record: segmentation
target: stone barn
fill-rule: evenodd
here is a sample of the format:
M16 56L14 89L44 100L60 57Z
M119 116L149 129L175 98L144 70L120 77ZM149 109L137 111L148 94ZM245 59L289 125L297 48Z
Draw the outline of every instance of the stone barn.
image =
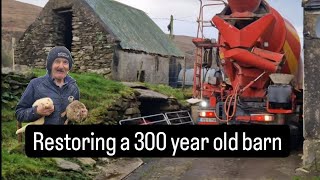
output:
M116 80L125 81L140 81L144 82L168 84L174 86L176 83L179 71L184 65L183 54L152 20L142 11L112 0L49 0L41 12L39 16L28 28L17 44L15 51L15 60L16 64L21 64L44 69L46 61L46 57L51 48L57 45L62 45L67 47L72 53L74 64L73 71L82 72L96 72Z

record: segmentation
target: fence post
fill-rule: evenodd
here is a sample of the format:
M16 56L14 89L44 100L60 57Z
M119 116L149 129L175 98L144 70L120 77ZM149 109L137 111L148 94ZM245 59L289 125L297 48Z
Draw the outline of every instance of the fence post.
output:
M12 37L12 41L11 46L12 50L11 48L12 54L12 68L14 72L15 70L15 64L14 55L15 43L15 39L16 38Z
M182 86L182 90L184 90L185 85L186 73L186 58L184 55L184 65L183 78Z

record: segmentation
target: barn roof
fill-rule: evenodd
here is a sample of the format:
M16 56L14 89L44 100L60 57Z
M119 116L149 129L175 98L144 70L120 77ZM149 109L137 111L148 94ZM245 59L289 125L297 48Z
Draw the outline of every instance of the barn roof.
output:
M112 0L84 0L95 12L102 21L106 29L110 30L112 34L116 35L116 38L120 40L120 45L122 49L135 50L142 51L147 53L165 55L170 55L178 57L183 57L183 53L176 47L156 24L142 11L134 8Z
M308 9L320 9L320 0L309 0L305 3L304 7Z

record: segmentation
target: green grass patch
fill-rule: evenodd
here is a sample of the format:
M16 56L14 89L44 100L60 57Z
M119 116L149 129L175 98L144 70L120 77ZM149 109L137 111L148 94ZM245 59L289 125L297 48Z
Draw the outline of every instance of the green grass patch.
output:
M55 163L53 159L49 158L28 158L23 154L19 154L13 153L11 154L6 151L6 149L2 149L2 178L5 179L43 179L91 179L84 173L63 171L59 171L59 170Z
M12 109L16 107L13 106L9 111L9 108L4 106L2 103L1 121L4 122L15 120L15 116L13 112L12 114ZM15 102L15 104L16 106L17 102Z
M50 158L30 158L25 155L23 148L24 144L17 141L17 135L15 134L16 128L16 121L11 121L9 122L2 122L2 158L2 179L48 179L90 179L85 173L71 172L63 172L59 170L54 161Z

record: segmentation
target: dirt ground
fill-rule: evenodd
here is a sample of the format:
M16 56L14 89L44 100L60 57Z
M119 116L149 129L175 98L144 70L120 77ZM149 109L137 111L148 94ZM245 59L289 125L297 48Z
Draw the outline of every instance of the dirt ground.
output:
M302 151L291 152L290 156L286 158L143 158L144 164L137 169L124 179L129 180L133 180L137 179L146 180L159 180L157 179L166 180L178 179L187 180L192 180L231 179L281 179L281 180L288 179L315 179L320 180L320 174L307 174L295 170L301 166L301 159Z

